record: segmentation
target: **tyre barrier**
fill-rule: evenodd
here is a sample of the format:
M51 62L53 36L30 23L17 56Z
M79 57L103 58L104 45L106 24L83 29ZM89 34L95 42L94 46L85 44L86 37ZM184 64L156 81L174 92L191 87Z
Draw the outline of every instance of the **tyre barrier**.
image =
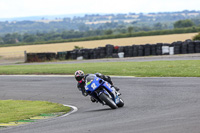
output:
M81 59L91 59L112 58L116 58L131 57L157 55L166 55L181 54L200 53L200 41L197 41L187 40L183 42L181 41L174 42L170 44L166 43L148 44L142 45L122 46L116 46L109 44L108 44L104 47L100 47L92 49L77 49L70 51L66 51L54 53L28 53L27 56L27 62L37 62L50 61L55 59L60 60L66 60L70 59L74 60Z

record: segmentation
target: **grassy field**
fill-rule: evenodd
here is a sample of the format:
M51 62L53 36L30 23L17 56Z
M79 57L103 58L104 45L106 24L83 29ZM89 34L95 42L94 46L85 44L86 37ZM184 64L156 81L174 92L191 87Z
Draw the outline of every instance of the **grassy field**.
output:
M66 64L59 64L37 65L16 65L0 66L0 74L65 74L70 75L74 74L75 71L80 69L84 71L86 73L94 73L99 72L106 75L117 75L126 76L147 77L200 77L200 60L185 60L181 61L163 61L141 62L114 62L98 63Z
M29 119L30 117L39 116L40 114L47 113L65 112L69 112L70 110L70 108L68 107L62 106L64 105L49 102L41 101L32 101L12 100L0 100L0 123L4 123L16 121L20 120Z
M145 44L150 43L148 44L163 43L171 43L177 41L184 41L187 39L191 39L196 35L199 33L188 33L186 34L182 34L164 35L156 36L136 37L125 38L115 39L100 40L92 41L77 42L63 43L52 44L34 45L21 46L5 47L0 47L0 56L11 58L16 57L23 57L24 55L24 51L27 51L28 53L41 52L53 52L64 51L73 50L74 48L74 46L78 46L86 48L95 48L100 46L104 46L107 44L111 44L117 46L115 45L122 46L126 46L136 44Z

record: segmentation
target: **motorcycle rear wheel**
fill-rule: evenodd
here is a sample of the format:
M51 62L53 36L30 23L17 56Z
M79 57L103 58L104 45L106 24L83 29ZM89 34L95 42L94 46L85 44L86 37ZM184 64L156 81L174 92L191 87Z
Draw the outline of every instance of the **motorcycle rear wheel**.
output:
M99 97L100 99L106 103L106 106L107 104L110 108L114 109L117 109L118 108L114 101L107 96L106 94L102 93Z

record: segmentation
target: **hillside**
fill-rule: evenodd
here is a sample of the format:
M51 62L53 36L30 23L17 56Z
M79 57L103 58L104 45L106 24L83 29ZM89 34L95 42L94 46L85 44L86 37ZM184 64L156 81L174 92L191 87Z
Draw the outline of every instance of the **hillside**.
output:
M196 25L200 24L199 20L200 16L200 11L192 11L185 10L185 11L175 12L171 12L149 13L143 13L135 14L137 13L121 14L89 14L84 16L80 16L68 17L64 15L60 16L58 14L58 17L54 16L54 18L50 16L32 17L22 18L18 18L12 19L9 21L3 20L5 21L0 21L0 34L13 33L15 32L20 33L36 33L40 32L44 33L52 31L61 32L65 30L85 31L96 30L114 29L118 28L122 30L127 26L143 27L142 31L146 31L151 30L148 28L156 27L162 29L172 29L173 27L173 23L178 20L189 19L194 19Z

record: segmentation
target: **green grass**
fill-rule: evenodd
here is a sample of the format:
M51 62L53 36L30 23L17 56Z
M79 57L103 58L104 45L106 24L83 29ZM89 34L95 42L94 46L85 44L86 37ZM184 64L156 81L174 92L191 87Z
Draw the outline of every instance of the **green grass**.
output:
M65 112L69 112L70 110L70 108L68 107L66 107L60 104L43 101L29 101L15 100L17 101L11 100L0 100L0 123L4 123L16 121L25 119L29 119L30 117L39 116L40 114L47 113Z
M126 76L147 77L200 77L200 60L184 60L182 61L163 61L141 62L117 62L95 63L90 63L68 64L64 64L32 65L16 65L0 66L0 74L74 74L75 71L80 69L84 71L86 73L94 73L98 72L107 75L117 75Z

